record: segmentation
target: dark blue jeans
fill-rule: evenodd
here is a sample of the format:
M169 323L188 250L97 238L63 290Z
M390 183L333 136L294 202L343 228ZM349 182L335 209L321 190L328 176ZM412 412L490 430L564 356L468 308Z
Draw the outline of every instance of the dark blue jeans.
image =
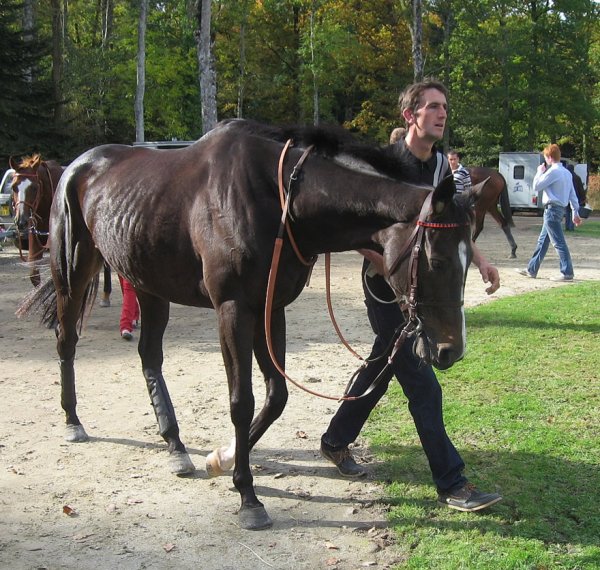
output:
M354 401L344 401L333 418L321 441L335 449L343 448L356 439L373 408L385 393L393 374L397 378L408 400L408 407L414 421L420 440L429 463L433 478L438 490L449 490L463 486L467 479L461 474L465 466L458 452L447 435L443 420L441 387L431 366L423 363L413 354L413 341L409 338L396 355L392 367L386 371L378 386L367 397ZM373 330L376 335L370 358L381 355L392 339L396 328L404 323L404 318L398 304L383 304L376 301L365 291L368 316ZM362 394L387 364L387 357L367 364L359 374L351 390L350 395Z

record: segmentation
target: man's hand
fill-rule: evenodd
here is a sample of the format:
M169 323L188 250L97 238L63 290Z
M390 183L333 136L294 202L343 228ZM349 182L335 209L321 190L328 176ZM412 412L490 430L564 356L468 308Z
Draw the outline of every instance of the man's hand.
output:
M491 265L486 261L479 266L479 270L482 277L484 283L490 283L490 286L486 288L486 292L489 296L499 289L500 285L500 278L499 273L496 267Z
M499 289L500 285L500 278L499 273L496 267L491 265L483 256L474 242L471 242L473 254L472 263L478 267L484 283L490 283L490 287L486 288L486 292L489 296Z
M573 222L575 226L577 226L581 225L583 221L578 214L574 213L573 216Z

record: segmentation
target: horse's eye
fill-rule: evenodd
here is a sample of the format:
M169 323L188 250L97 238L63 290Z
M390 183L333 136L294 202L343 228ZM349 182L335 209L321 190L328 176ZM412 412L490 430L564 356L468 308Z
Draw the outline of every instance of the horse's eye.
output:
M430 263L433 270L441 270L444 268L445 264L443 260L436 258L431 258Z

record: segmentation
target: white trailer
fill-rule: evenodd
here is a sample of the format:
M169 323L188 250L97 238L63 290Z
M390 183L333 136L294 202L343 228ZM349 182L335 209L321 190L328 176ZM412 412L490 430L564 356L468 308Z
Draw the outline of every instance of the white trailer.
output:
M513 210L534 210L541 213L542 209L541 194L533 191L533 179L536 173L538 167L543 161L543 155L538 152L501 152L499 155L499 171L504 177L506 181L510 205Z
M542 152L500 152L499 157L499 171L504 177L506 181L510 205L513 210L532 210L542 214L542 200L541 193L533 191L533 179L539 166L544 160ZM570 164L574 166L575 173L579 175L587 192L588 172L587 165L575 163L569 159L560 159L565 165Z

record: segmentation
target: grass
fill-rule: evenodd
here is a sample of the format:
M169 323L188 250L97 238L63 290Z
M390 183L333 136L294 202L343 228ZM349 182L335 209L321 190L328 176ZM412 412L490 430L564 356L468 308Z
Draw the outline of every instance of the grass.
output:
M587 237L591 237L600 238L600 219L591 217L585 220L584 220L583 224L576 228L575 233L570 235Z
M438 506L430 472L402 393L396 382L373 414L366 435L382 464L377 473L386 484L386 503L390 505L389 520L394 529L399 560L397 568L449 570L454 569L600 569L600 282L586 282L504 299L467 311L467 324L469 347L466 358L447 371L437 373L444 390L444 412L447 429L467 465L466 476L484 490L499 490L505 500L478 514L462 513Z

